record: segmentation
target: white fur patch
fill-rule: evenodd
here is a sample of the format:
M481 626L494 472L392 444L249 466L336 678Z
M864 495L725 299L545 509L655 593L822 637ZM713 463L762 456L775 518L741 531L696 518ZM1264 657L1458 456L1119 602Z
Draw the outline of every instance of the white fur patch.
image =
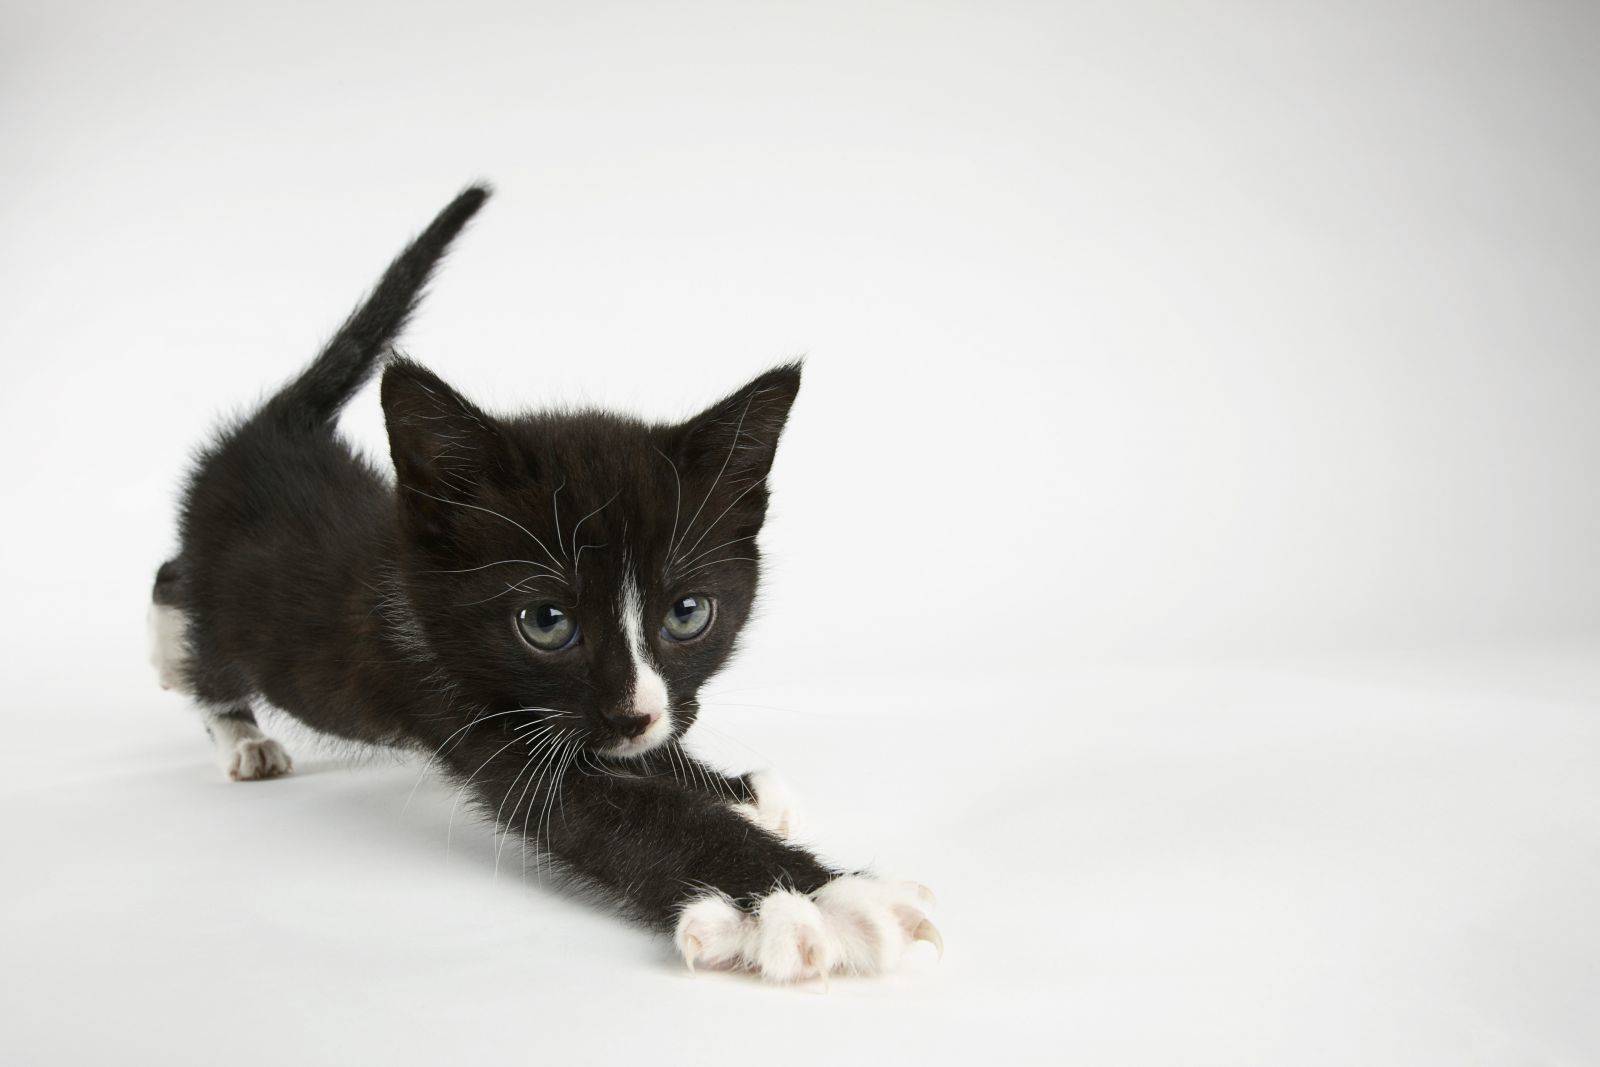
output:
M754 804L736 804L734 810L754 824L782 838L791 839L803 836L805 827L797 795L782 777L770 769L751 773L747 778L756 798Z
M147 632L150 662L155 667L162 689L185 690L184 668L188 658L186 615L179 608L167 605L151 604L147 614Z
M236 781L257 780L281 776L293 770L292 760L281 744L267 736L254 724L231 716L215 715L208 717L207 725L215 743L220 765L229 778Z
M624 757L642 755L670 738L672 727L672 715L667 687L651 660L645 633L643 597L636 576L630 572L624 579L620 609L621 623L630 653L633 675L630 701L633 714L651 717L654 721L642 734L619 744L611 750L611 754Z
M781 889L762 898L750 913L742 912L720 893L707 893L684 906L675 930L675 944L691 970L697 965L750 970L773 982L790 982L837 973L868 975L892 969L912 942L926 939L943 953L942 939L925 913L932 895L920 885L855 875L838 878L809 895Z

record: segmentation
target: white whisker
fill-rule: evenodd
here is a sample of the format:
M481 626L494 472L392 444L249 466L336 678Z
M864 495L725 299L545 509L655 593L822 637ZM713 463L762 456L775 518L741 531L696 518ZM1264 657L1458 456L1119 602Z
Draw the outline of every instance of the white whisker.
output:
M515 738L503 745L493 753L470 775L458 790L455 802L452 805L450 816L447 825L446 856L450 853L453 836L453 821L460 804L461 798L479 773L503 751L522 739Z
M567 553L562 539L558 500L560 491L565 487L566 480L564 476L562 483L553 491L552 496L553 520L558 539L558 547L564 557Z
M418 787L428 768L457 735L484 721L508 715L523 713L530 710L545 710L517 708L479 717L474 719L452 732L434 751L424 763L401 811L401 816L405 813L416 792Z
M756 563L760 561L753 557L726 557L721 559L714 560L703 563L684 571L677 573L676 577L680 579L710 567L726 563L744 561Z
M542 562L522 559L506 559L473 567L456 569L441 569L425 570L417 573L430 574L451 574L470 573L496 566L510 564L521 564L541 568L555 574L548 564Z
M683 536L686 539L696 520L714 493L736 450L744 421L754 397L753 395L747 399L739 417L727 457L701 503L685 528ZM677 543L669 544L669 558L677 556Z
M737 494L729 504L706 528L694 544L690 546L688 551L692 552L699 544L717 525L750 490L762 484L767 480L765 475L747 486Z
M585 521L602 511L619 497L622 490L618 489L609 500L583 517L575 524L573 532L569 540L576 550L573 561L573 569L576 570L578 560L581 558L581 548L577 548L577 533ZM586 545L582 547L602 547L600 546Z
M536 768L529 776L522 793L515 804L507 821L495 854L495 876L497 879L501 853L517 813L535 781L538 764L542 764L542 753L553 748L559 741L559 734L555 733L553 727L529 747L529 765ZM523 842L526 849L526 833L524 828ZM514 789L515 779L511 785Z
M493 880L497 881L500 862L500 857L506 835L503 829L504 824L502 820L505 802L509 799L518 782L531 766L533 761L531 753L526 759L507 787L495 814L492 833L495 844L495 859Z
M522 579L515 583L505 583L505 588L501 591L476 601L456 604L452 606L467 607L480 605L503 596L508 592L524 592L531 593L537 590L524 588L524 583L554 578L566 585L565 580L551 575L537 574Z
M528 829L533 822L533 806L539 802L543 788L543 784L547 771L564 743L564 739L557 735L552 738L540 761L537 773L538 782L527 812L523 816L522 831L523 873L526 874L526 856L528 848ZM536 870L538 861L539 841L536 827L534 850Z
M718 550L742 541L753 540L760 535L752 534L741 537L734 538L700 552L690 558L682 560L679 565L686 566Z
M479 511L501 519L518 529L535 542L550 558L559 571L562 565L562 560L549 550L546 544L520 523L491 509L477 505L435 496L410 486L403 487L429 499L443 503Z
M726 707L749 708L825 718L833 717L825 713L772 705L714 699L702 699L700 703L702 708L713 707Z
M655 449L669 464L674 475L675 485L675 500L674 521L671 535L668 544L668 567L670 568L672 557L671 547L676 543L678 525L681 509L682 483L678 470L674 461L657 447Z
M546 798L542 813L544 830L540 834L537 825L535 831L536 841L542 838L548 845L553 828L552 820L560 795L560 788L567 766L581 739L575 736L568 741L562 751L562 757L553 775L549 792ZM552 850L546 849L547 854Z

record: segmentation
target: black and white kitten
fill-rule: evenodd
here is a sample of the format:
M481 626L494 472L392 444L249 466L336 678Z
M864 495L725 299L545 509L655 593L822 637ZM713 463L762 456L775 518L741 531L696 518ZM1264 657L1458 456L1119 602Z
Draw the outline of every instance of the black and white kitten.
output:
M773 981L888 968L915 938L938 942L921 886L835 871L786 839L790 815L781 789L761 774L729 779L690 757L678 742L696 719L698 690L731 656L756 592L769 467L800 382L799 365L778 366L681 425L658 425L603 412L492 417L415 362L394 358L383 371L382 400L397 482L354 453L333 425L342 405L371 375L408 318L434 266L489 193L475 186L455 199L401 255L310 366L248 419L226 429L198 458L182 502L179 555L159 568L151 612L162 681L197 700L231 778L270 778L291 770L289 755L258 728L251 706L263 699L327 735L430 752L511 835L544 851L660 929L671 931L686 962L753 969Z

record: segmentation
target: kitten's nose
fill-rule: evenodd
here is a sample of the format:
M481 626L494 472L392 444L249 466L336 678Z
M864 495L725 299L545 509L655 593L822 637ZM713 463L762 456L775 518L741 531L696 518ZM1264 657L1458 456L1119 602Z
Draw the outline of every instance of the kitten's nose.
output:
M658 721L660 717L660 713L638 714L628 713L610 717L611 724L623 738L631 740L640 736Z

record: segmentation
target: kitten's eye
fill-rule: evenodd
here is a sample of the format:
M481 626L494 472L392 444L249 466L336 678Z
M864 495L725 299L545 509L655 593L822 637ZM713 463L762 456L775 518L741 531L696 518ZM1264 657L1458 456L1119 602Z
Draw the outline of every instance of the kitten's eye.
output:
M546 602L522 608L517 615L518 628L525 640L537 650L548 652L562 651L575 643L578 637L578 628L576 622L564 609L553 603Z
M713 603L711 598L701 595L690 595L681 598L672 605L665 618L662 631L664 636L677 641L687 641L699 636L709 627L713 614Z

